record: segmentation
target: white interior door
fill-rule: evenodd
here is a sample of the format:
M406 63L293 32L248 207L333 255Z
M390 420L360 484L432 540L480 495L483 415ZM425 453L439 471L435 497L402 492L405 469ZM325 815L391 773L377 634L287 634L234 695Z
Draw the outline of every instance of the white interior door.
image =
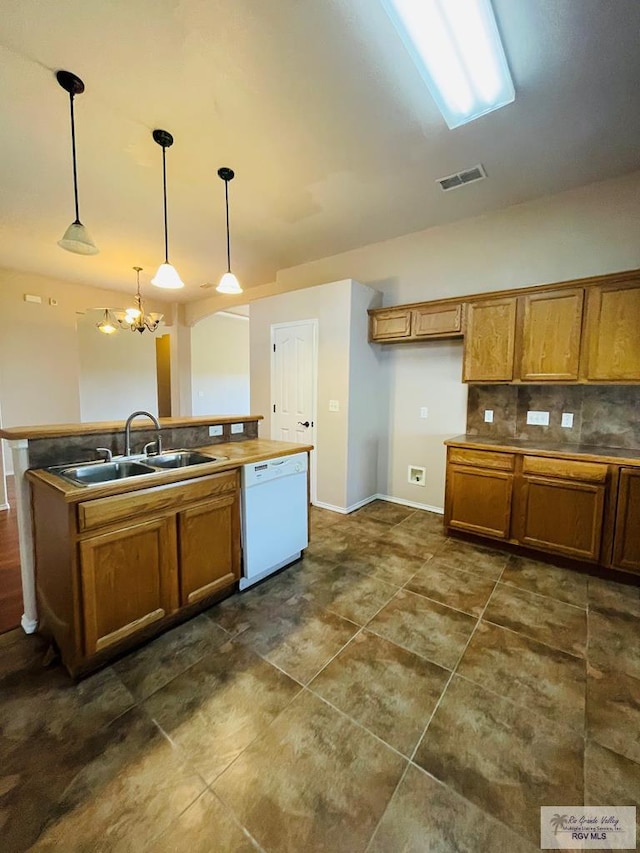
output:
M306 320L289 323L271 325L271 389L272 393L271 438L291 442L316 445L316 405L318 320ZM311 456L311 497L315 500L315 451Z

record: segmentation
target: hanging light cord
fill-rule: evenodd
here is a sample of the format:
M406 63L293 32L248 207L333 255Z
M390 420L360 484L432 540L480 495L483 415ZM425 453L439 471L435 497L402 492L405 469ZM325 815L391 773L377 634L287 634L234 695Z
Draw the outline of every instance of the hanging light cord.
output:
M166 175L166 149L165 145L162 145L163 175L163 189L164 211L164 222L165 244L165 263L169 264L168 257L168 227L167 204Z
M70 91L70 107L71 127L72 149L73 170L74 188L75 214L75 220L74 224L81 224L79 216L78 185L77 177L76 154L75 124L74 111L74 93Z
M225 193L226 215L227 248L228 272L231 272L230 263L230 238L229 215L228 186L228 180L225 180Z

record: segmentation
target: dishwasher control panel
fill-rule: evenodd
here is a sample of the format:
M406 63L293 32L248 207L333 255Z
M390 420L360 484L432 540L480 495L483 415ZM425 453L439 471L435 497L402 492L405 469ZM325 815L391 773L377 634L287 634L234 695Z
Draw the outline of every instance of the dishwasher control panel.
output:
M306 451L288 456L274 458L263 462L245 465L242 470L244 487L248 488L259 483L275 479L292 474L298 474L306 472L308 459Z

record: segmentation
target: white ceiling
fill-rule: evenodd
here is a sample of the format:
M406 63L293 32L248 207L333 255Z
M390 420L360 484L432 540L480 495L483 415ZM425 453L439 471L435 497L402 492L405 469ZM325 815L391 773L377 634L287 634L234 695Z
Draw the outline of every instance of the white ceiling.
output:
M246 288L273 281L279 269L640 168L640 50L640 2L628 0L493 0L516 90L516 103L455 130L448 130L378 0L55 0L3 0L0 34L0 264L92 285L130 291L135 281L132 265L144 266L143 292L162 257L161 151L150 136L154 127L170 130L176 142L167 153L171 258L187 286L166 296L186 302L212 295L199 285L217 280L225 268L224 188L215 171L223 164L237 171L230 188L233 267ZM95 257L81 257L63 251L55 244L73 218L68 103L53 74L62 67L82 76L87 89L76 101L81 216L102 251ZM490 179L443 195L434 179L482 162Z

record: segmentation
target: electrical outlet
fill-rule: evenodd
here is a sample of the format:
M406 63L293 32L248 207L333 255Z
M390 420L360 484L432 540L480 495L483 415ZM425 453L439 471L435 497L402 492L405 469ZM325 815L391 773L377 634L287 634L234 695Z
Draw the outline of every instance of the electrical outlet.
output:
M236 434L244 432L244 423L235 423L231 425L231 434Z
M568 413L564 412L566 413L562 413L561 423L561 427L566 428L573 428L573 421L574 417L573 413Z
M340 410L339 401L337 400L329 400L329 411L334 412L339 412Z
M209 437L216 436L223 436L223 425L214 425L209 427Z
M420 418L425 419L429 418L428 417L428 407L421 407L420 410Z
M528 411L526 423L529 425L534 425L549 426L549 411Z
M489 423L493 423L494 419L494 411L490 409L486 409L484 412L484 422Z

